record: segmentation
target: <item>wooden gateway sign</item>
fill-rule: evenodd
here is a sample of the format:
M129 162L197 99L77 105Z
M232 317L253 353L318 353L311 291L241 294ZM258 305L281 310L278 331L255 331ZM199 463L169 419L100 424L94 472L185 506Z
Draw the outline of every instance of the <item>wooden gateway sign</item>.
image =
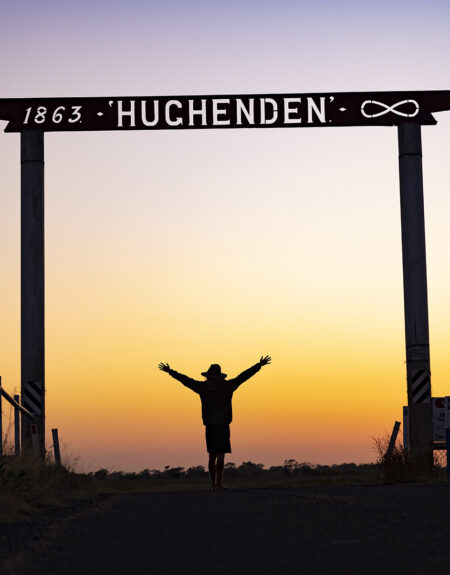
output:
M45 390L44 269L44 133L74 131L223 129L328 127L339 126L397 126L399 146L400 193L401 213L407 381L410 444L413 455L432 466L433 450L425 238L423 200L421 125L435 125L434 113L450 110L450 95L450 91L382 92L183 96L0 99L0 120L7 121L5 132L21 132L21 365L22 395L31 382L40 382ZM43 449L45 444L45 397L43 393L38 421L39 433ZM29 439L29 429L22 426L22 439Z
M392 126L411 119L420 124L436 124L433 113L450 110L450 91L424 91L420 92L365 92L343 93L239 95L123 97L93 98L56 98L0 99L0 119L8 122L5 132L19 132L25 129L38 129L44 131L172 130L177 129L322 127L329 126Z

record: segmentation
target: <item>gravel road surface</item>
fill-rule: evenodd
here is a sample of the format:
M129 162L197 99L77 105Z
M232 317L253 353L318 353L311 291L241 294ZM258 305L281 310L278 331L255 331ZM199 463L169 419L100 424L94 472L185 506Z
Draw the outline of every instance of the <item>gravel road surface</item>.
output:
M101 497L89 503L78 503L63 511L43 511L30 522L1 527L0 540L0 572L6 574L50 575L119 574L216 575L227 574L242 575L295 572L307 575L351 573L386 575L435 573L440 575L449 572L450 518L450 484L432 485L313 487L277 489L232 489L222 492L198 491L128 494Z

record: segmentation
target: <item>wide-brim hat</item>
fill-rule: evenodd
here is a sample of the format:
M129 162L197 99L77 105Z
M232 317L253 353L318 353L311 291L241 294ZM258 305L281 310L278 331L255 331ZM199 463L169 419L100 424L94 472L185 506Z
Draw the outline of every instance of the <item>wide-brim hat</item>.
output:
M212 364L206 372L202 372L202 375L207 378L214 378L225 379L228 375L221 372L221 366L218 364Z

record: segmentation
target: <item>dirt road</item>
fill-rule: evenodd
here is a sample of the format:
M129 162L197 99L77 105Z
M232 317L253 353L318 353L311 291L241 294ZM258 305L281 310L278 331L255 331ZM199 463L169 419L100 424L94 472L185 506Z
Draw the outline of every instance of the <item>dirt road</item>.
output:
M123 573L128 575L153 573L171 575L296 573L311 575L334 573L394 574L446 573L450 563L448 549L450 542L450 484L440 485L421 485L232 490L221 492L198 491L188 492L127 494L104 497L92 504L76 505L69 511L44 513L27 525L16 525L0 535L0 572L33 575L109 574Z

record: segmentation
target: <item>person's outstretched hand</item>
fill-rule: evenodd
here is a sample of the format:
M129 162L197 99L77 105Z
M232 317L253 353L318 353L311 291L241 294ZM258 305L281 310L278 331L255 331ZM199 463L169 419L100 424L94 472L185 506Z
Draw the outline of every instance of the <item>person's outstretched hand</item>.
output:
M170 368L169 364L167 363L165 364L161 362L158 366L160 370L164 371L165 372L169 372Z
M261 366L263 366L271 363L271 357L267 355L268 356L262 357L261 356L260 362L259 362Z

